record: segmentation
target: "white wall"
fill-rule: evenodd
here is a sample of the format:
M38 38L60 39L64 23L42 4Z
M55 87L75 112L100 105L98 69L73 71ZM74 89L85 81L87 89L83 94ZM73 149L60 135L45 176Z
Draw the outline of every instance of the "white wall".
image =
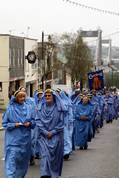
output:
M31 82L36 84L34 85L37 85L36 81L38 80L38 69L37 68L35 69L31 66L34 64L29 64L27 60L26 58L25 63L25 83L31 83ZM34 50L37 46L37 40L33 39L25 38L24 42L26 43L24 43L25 47L24 45L25 53L25 57L28 53L28 51L30 51ZM36 66L37 64L37 60L35 64ZM36 89L36 86L35 87Z
M0 92L0 107L1 109L5 109L7 104L8 104L9 98L8 99L9 83L9 36L0 36L0 82L2 82L2 92Z

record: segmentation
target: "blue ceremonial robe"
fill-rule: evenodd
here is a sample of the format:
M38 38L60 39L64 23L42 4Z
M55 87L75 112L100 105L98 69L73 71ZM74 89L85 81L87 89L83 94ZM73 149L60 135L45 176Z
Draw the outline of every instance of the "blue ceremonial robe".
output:
M33 128L35 124L33 115L32 110L32 109L27 103L19 104L15 102L15 98L13 97L9 104L9 105L6 111L3 116L3 119L2 124L5 129L5 169L6 177L9 178L23 178L25 175L27 171L31 152L30 147L31 149L31 128ZM31 124L32 125L26 128L25 126L21 125L26 122L30 122ZM22 124L18 127L15 127L15 123L18 122Z
M39 149L41 158L40 163L40 172L41 176L51 176L51 178L56 178L61 175L63 159L63 151L64 147L63 138L64 132L63 134L64 126L64 108L63 104L58 96L55 96L55 100L54 104L50 106L46 105L46 104L45 100L39 104L36 119L36 124L38 128L38 135ZM47 133L50 132L52 133L52 138L50 139L47 138ZM59 103L58 105L58 101L59 99Z
M107 123L109 122L113 122L112 121L114 117L114 113L115 115L114 110L114 101L113 97L109 95L110 96L106 96L105 94L104 99L104 111L103 116Z
M90 126L90 121L92 118L92 105L88 103L84 105L85 104L79 103L76 108L75 123L75 132L76 130L75 137L75 145L81 147L86 147L88 146L87 141L88 143L88 138ZM87 116L87 120L81 120L80 116L81 117L82 116Z
M73 126L74 122L73 115L73 107L71 99L66 95L64 91L61 91L60 94L60 96L62 100L63 101L65 106L66 106L67 110L67 111L64 116L64 155L69 154L71 153L72 149L72 142Z
M34 157L35 156L36 148L36 137L37 131L36 124L34 128L32 128L31 133L31 158L33 156ZM36 108L35 99L32 97L27 96L25 102L29 105L32 110L33 114L34 119L36 115Z
M117 96L114 96L114 103L115 115L115 119L117 119L119 115L119 96L115 95Z

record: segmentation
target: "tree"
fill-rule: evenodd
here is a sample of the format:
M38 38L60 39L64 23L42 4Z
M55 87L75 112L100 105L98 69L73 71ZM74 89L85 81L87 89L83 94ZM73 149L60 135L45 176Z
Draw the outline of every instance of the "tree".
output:
M84 44L82 37L81 37L78 32L77 36L76 34L71 36L67 34L64 34L62 37L64 38L64 42L63 46L64 48L65 54L67 61L66 65L69 69L70 68L72 79L73 85L75 81L80 81L82 84L83 86L83 82L86 81L87 77L87 71L88 73L93 65L93 62L90 50L86 44L85 42Z

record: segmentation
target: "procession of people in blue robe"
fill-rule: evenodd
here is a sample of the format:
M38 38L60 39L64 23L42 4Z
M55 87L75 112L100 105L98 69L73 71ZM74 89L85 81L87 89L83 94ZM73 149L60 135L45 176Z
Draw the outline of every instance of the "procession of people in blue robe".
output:
M55 90L47 89L43 92L42 90L35 90L33 97L26 96L26 92L24 87L20 87L11 98L7 108L3 115L3 119L2 124L5 130L5 170L6 178L24 178L27 172L29 165L35 165L35 158L39 159L40 165L39 163L40 175L41 178L58 178L62 174L63 160L68 161L73 151L78 150L88 150L88 142L91 142L95 135L100 132L100 129L104 126L104 122L108 124L113 122L113 120L118 118L119 114L119 95L108 90L102 91L97 91L93 90L91 91L85 90L81 92L78 88L72 94L67 92L60 89Z

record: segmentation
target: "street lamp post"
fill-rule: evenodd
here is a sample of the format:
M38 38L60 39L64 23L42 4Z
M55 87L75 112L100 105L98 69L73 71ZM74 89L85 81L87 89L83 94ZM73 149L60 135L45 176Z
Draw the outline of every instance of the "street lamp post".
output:
M111 73L112 78L111 76L112 82L111 81L112 85L113 87L113 78L114 80L113 72L113 68L112 70L112 75Z
M41 55L43 63L43 70L42 83L42 89L45 89L45 82L44 84L45 80L45 64L44 51L44 32L42 32L42 46L41 50L42 48Z
M45 87L46 80L46 76L49 69L47 67L47 73L46 71L46 67L45 54L47 55L47 63L49 59L50 61L53 49L53 44L51 38L51 36L49 35L45 35L43 31L42 34L42 49L41 53L43 64L43 69L42 84L42 89L45 90L46 86ZM48 41L44 46L44 36L48 36ZM44 50L45 48L45 52Z

